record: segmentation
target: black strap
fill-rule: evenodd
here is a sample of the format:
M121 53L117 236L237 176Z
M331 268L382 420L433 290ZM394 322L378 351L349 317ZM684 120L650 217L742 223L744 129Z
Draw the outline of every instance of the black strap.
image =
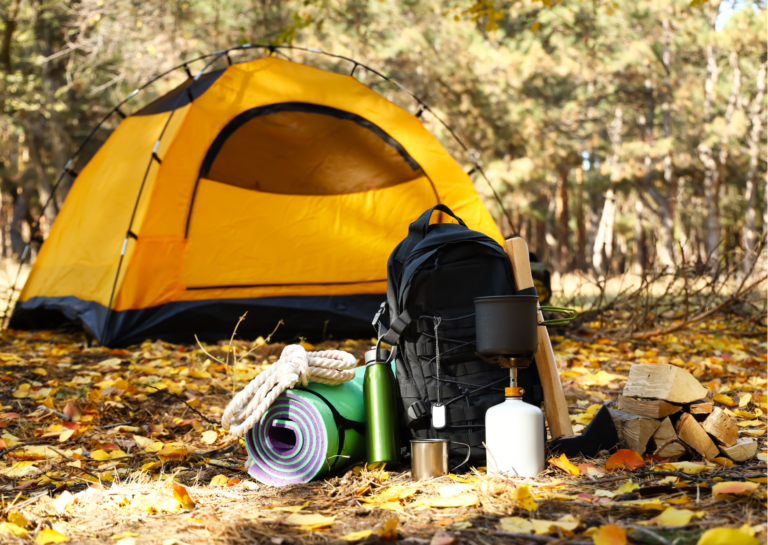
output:
M385 342L391 345L397 344L401 335L411 323L411 318L407 310L393 319L392 319L389 330L380 338Z
M432 214L436 210L441 211L449 215L458 221L460 225L467 227L465 223L457 216L444 204L438 204L425 212L415 221L409 225L409 233L405 240L399 246L395 259L401 263L404 263L411 251L426 237L430 223Z
M538 295L535 286L531 286L531 287L520 290L515 293L515 295L533 295L538 297Z

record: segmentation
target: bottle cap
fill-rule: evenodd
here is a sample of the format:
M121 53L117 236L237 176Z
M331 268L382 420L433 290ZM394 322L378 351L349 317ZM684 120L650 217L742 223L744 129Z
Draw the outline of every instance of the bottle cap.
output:
M377 363L385 363L389 359L390 355L390 351L385 349L379 349L380 354L383 359L382 361L376 361L376 350L374 349L365 352L364 357L364 361L366 366Z
M505 388L505 397L522 397L524 391L522 388L518 387L507 387L509 388Z

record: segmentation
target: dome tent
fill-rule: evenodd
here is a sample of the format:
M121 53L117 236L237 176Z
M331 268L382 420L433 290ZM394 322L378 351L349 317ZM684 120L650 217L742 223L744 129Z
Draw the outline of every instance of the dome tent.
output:
M250 311L237 333L254 336L270 331L282 319L281 335L370 336L370 322L386 292L386 262L394 246L406 236L408 227L425 209L444 202L471 227L501 241L501 235L466 173L415 117L351 77L270 56L199 74L123 120L79 174L35 262L8 325L20 329L50 328L66 320L77 320L105 346L123 345L154 337L179 342L228 338L239 314Z

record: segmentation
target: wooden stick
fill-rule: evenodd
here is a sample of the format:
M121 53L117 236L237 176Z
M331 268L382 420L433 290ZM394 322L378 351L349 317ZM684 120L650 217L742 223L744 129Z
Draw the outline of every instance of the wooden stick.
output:
M570 437L574 435L562 386L559 377L555 357L546 326L538 326L538 347L535 356L535 360L542 386L544 398L543 409L549 425L551 435L553 439L560 437ZM534 286L530 267L529 252L526 244L519 236L505 241L505 249L512 265L517 289L521 290ZM538 312L538 321L543 321L542 313Z

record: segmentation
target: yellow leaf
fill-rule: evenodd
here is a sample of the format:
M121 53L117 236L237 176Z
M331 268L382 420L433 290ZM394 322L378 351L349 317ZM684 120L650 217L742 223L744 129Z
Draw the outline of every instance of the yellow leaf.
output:
M290 506L272 507L271 510L279 511L283 511L287 512L296 513L302 510L308 506L310 502L306 502L302 505Z
M733 413L737 416L744 418L750 419L750 420L758 418L759 415L755 413L750 413L750 412L739 409L738 409Z
M752 399L752 395L748 393L741 396L740 397L738 405L741 408L746 407Z
M37 368L32 371L35 374L43 376L47 376L48 374L47 370L43 368Z
M113 535L110 539L113 540L118 540L129 537L139 537L139 533L132 532L130 531L126 531L121 533Z
M298 514L293 514L286 518L286 522L299 525L305 530L312 530L330 526L334 523L336 517L328 517L318 514L310 514L306 515Z
M73 495L68 491L63 491L52 503L52 505L57 512L61 513L65 512L68 507L74 503L75 499Z
M518 533L534 533L534 525L530 520L519 517L504 517L499 521L503 530Z
M557 533L556 527L567 532L572 532L577 529L581 522L570 515L566 515L557 521L553 521L532 519L534 530L537 535L546 535L552 533Z
M23 537L29 535L26 529L15 524L11 522L2 522L0 525L0 536L10 536Z
M536 32L540 27L540 22L535 22L530 28L530 29L532 32Z
M537 505L533 495L527 485L521 485L516 491L516 498L518 507L528 511L534 511L537 509Z
M170 443L163 446L161 450L157 452L157 456L164 461L174 460L178 460L183 458L187 456L188 450L182 445L178 443Z
M372 534L372 530L368 529L360 531L354 532L339 537L342 539L348 541L359 541L368 538Z
M226 486L229 479L226 475L220 474L212 478L209 484L210 487L218 486L222 487Z
M730 397L724 394L718 394L714 396L713 400L729 407L732 407L737 405Z
M570 462L565 454L561 454L560 458L550 458L549 463L565 471L573 476L579 476L580 472L578 468L574 464Z
M593 541L595 545L626 545L627 541L625 530L613 524L609 524L600 527L592 536Z
M179 511L182 507L180 502L175 498L168 498L155 508L151 506L147 508L147 512L154 514L158 511L165 512L174 513Z
M397 540L397 529L399 522L399 517L393 517L386 520L383 527L378 530L379 541L392 541Z
M46 545L54 543L61 543L69 541L69 538L55 530L46 528L40 531L35 540L36 545Z
M694 514L692 511L685 509L679 510L673 507L668 507L659 515L650 520L653 522L661 526L683 526L689 523Z
M202 437L203 442L207 443L207 444L211 445L216 442L218 438L218 434L216 431L212 430L208 430L208 431L203 432Z
M655 467L654 470L679 470L686 474L697 474L703 471L710 471L710 468L702 464L697 464L690 462L675 462L673 463L667 463Z
M184 509L191 510L195 508L195 503L191 498L186 488L182 485L176 482L172 482L173 490L174 497Z
M623 494L630 493L640 488L639 484L634 483L630 480L615 491L619 495Z
M760 541L756 538L742 531L731 528L715 528L707 531L702 535L696 545L760 545Z
M15 478L30 477L41 473L41 470L36 467L32 461L21 461L13 463L11 467L0 469L0 474L8 477Z
M31 387L31 384L26 383L20 385L19 388L12 393L12 397L20 399L27 398L29 395Z
M378 497L384 502L398 501L415 495L418 489L413 487L397 486L393 486L378 494ZM441 494L442 496L442 489Z
M90 458L94 460L101 461L109 459L111 457L110 454L103 450L99 449L98 450L92 451L90 457Z
M7 521L21 528L26 528L31 523L19 512L14 510L7 514Z

